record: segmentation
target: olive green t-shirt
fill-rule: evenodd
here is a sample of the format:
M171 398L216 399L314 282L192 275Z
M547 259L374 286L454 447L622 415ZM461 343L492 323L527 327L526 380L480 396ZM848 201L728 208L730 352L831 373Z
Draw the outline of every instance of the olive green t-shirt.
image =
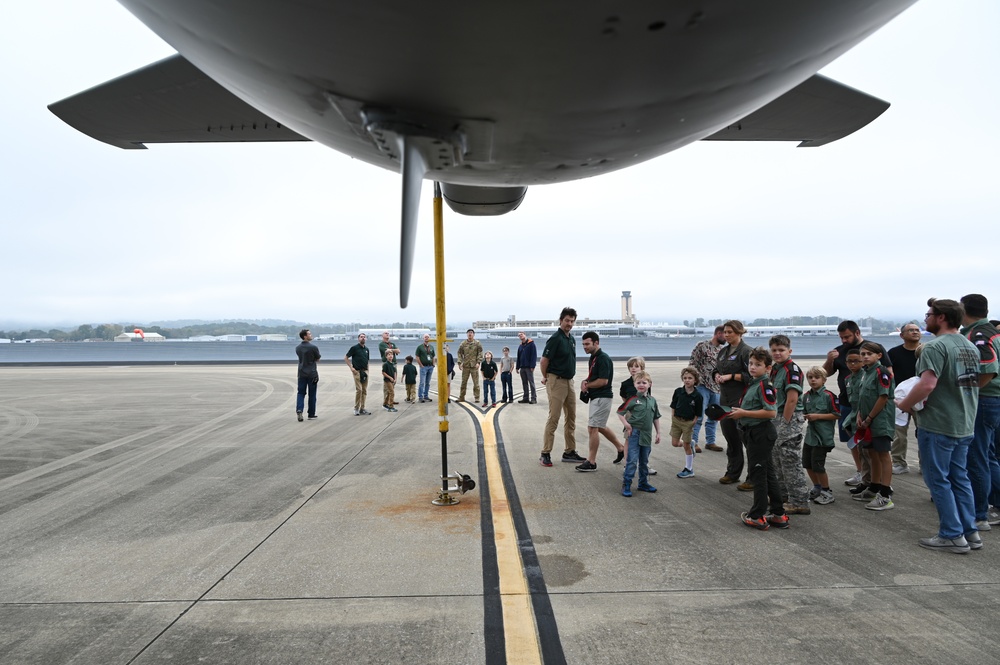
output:
M661 416L655 398L647 394L642 395L636 394L618 407L617 414L624 416L627 421L634 429L639 431L639 446L651 447L653 442L654 421L659 420Z
M802 399L804 414L833 414L839 417L840 413L838 399L835 394L822 387L819 391L810 389L806 392ZM835 447L834 434L837 420L814 420L807 423L804 439L805 445L827 447Z
M855 410L855 416L868 417L880 396L886 395L887 399L884 406L871 420L869 427L872 437L893 437L895 430L895 404L894 400L895 382L885 367L878 362L863 370L861 384L856 395L851 397Z
M789 389L799 392L799 398L794 412L801 413L803 409L802 395L803 391L803 378L804 374L799 366L790 359L780 365L774 365L771 370L770 379L776 391L776 410L781 414L785 406Z
M978 402L978 380L980 364L980 354L976 347L961 334L951 333L938 336L925 344L917 362L916 375L920 376L926 371L933 371L937 378L936 386L927 399L924 409L919 412L919 425L920 429L954 438L965 438L973 435Z
M767 380L766 375L751 380L738 407L748 411L762 410L776 411L776 392L774 386ZM744 427L753 427L762 425L770 420L752 417L740 417L737 422Z

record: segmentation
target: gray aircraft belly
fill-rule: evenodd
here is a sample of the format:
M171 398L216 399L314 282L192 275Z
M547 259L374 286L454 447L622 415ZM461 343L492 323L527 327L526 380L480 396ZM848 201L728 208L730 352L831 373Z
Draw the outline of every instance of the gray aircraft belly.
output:
M121 0L125 6L190 61L238 97L303 136L364 161L398 171L398 155L378 147L365 127L365 109L444 131L459 128L465 151L440 165L432 177L446 183L502 186L553 183L591 176L634 165L714 134L793 88L912 4L915 0L750 3L739 1L691 2L633 2L610 11L606 3L492 3L446 2L418 8L403 0L374 3L277 2L262 0Z

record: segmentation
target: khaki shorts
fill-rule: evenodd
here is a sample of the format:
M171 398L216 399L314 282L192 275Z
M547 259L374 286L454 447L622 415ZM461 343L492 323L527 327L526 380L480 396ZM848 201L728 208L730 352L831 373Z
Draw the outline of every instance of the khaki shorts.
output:
M685 443L690 443L692 436L693 428L696 422L696 418L688 421L672 416L671 420L670 435L671 439L679 439Z
M613 398L594 398L589 401L588 423L588 427L602 428L606 426L612 407Z

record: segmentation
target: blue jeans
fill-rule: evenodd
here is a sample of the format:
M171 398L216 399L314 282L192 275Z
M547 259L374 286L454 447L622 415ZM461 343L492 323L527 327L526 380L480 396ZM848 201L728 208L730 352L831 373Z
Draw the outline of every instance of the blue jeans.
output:
M501 372L500 376L502 387L502 398L504 402L513 400L512 372Z
M483 400L484 404L492 403L496 403L496 395L495 380L489 380L483 379ZM492 399L490 399L490 395L492 395Z
M998 427L1000 427L1000 397L980 395L975 423L973 440L969 450L967 467L974 497L976 520L986 520L991 495L995 492L996 487L993 477L993 467L997 464L995 456L995 439ZM1000 474L1000 466L996 469Z
M921 472L930 491L939 516L939 537L954 539L976 530L975 521L973 493L966 466L969 447L973 437L955 438L931 432L918 428L917 434L920 456Z
M429 399L429 389L434 366L420 366L419 372L418 399Z
M838 419L838 429L840 442L847 443L849 442L848 449L852 449L855 447L853 443L849 443L853 441L853 436L844 427L846 421L852 414L852 409L850 405L845 405L843 401L843 396L841 396L840 409L840 415Z
M317 397L316 392L319 381L306 378L298 378L298 388L296 402L296 412L301 413L304 409L305 397L308 389L308 416L316 416L316 405Z
M627 452L626 463L623 476L623 486L630 487L638 465L639 478L637 483L640 487L648 485L648 461L651 449L651 446L639 446L640 433L638 429L633 429L627 440Z
M1000 450L1000 427L998 427L994 433L994 438L989 450L989 462L991 474L991 481L990 504L995 507L1000 507L1000 456L997 455Z
M710 404L720 404L720 394L712 391L702 385L697 385L696 389L702 397L703 403L703 411L696 420L692 434L692 443L697 445L699 438L699 433L701 429L703 421L705 421L705 440L707 445L711 445L715 444L717 422L705 417L704 411Z

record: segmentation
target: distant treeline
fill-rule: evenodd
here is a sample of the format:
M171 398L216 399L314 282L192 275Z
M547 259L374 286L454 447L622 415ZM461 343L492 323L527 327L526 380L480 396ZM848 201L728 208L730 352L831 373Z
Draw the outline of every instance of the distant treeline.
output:
M187 325L180 327L163 327L155 325L131 324L84 324L73 330L67 331L57 329L45 330L35 329L23 331L0 331L0 338L17 340L50 338L59 341L112 340L124 331L131 332L138 327L146 333L156 332L166 338L179 339L205 335L217 336L231 334L247 335L260 334L286 334L290 337L296 337L301 329L309 328L314 335L351 332L359 328L432 328L433 324L418 322L339 324L320 324L298 323L286 325L270 326L244 322L229 321Z

